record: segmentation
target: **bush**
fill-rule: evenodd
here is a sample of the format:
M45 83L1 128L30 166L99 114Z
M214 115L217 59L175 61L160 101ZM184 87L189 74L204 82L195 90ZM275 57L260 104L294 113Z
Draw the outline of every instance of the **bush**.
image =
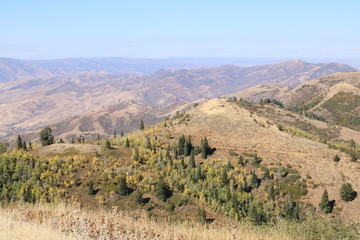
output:
M348 202L354 200L356 197L356 193L353 189L351 185L352 184L346 183L344 183L341 187L340 191L340 195L343 200Z
M336 154L333 160L335 162L339 162L340 161L340 157L337 155Z

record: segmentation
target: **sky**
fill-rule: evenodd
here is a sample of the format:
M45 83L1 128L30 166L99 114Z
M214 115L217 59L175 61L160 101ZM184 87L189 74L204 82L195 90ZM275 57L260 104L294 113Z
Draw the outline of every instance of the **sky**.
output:
M74 57L118 57L151 58L202 57L306 57L329 58L355 58L360 56L360 33L359 29L360 17L360 0L311 0L223 0L219 1L207 0L107 0L0 0L0 57L24 59L52 59Z

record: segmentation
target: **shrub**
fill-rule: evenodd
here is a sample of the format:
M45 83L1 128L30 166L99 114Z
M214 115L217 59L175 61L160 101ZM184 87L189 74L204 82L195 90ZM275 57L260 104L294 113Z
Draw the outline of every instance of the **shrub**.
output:
M354 200L356 196L356 192L353 189L351 185L352 184L346 183L344 183L341 187L340 191L340 195L343 200L349 202L347 201L351 201Z

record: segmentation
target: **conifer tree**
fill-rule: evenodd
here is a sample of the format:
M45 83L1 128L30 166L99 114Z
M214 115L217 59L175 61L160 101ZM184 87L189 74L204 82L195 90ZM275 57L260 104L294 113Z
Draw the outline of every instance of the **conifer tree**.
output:
M138 148L134 148L133 151L132 156L132 160L136 162L139 162L139 153Z
M124 135L124 132L122 130L121 132L121 137L125 136Z
M88 194L91 195L95 195L97 191L94 189L94 185L93 181L90 181L89 185L88 186Z
M256 174L253 170L251 173L251 183L253 187L257 188L259 185L259 179L258 179Z
M156 197L160 200L164 202L167 201L165 200L171 196L171 192L170 190L165 183L162 177L161 176L155 187Z
M321 210L325 213L331 213L332 209L331 203L330 203L327 190L325 189L322 195L322 197L321 201L319 205Z
M228 160L226 167L227 171L230 171L228 170L233 169L233 167L230 160Z
M221 174L221 181L222 187L227 185L228 183L228 179L227 172L226 168L223 168Z
M341 187L340 191L340 195L343 200L346 201L350 201L354 200L356 196L356 191L355 193L351 185L352 184L347 183L344 183Z
M114 138L116 138L117 134L116 130L114 130L113 135Z
M145 148L147 149L151 149L152 148L151 145L150 137L148 136L146 136L145 139Z
M274 201L275 199L275 192L273 183L271 183L269 190L269 199Z
M23 148L23 143L22 139L20 135L18 135L17 140L17 149L19 150Z
M108 149L111 149L111 143L109 139L107 139L105 143L105 147Z
M206 137L204 137L201 141L201 155L203 159L206 159L208 155L209 150L209 146L208 141Z
M54 143L54 138L52 134L52 129L48 127L45 127L45 128L41 130L40 135L40 141L43 146L45 146L50 145Z
M339 156L337 155L336 154L333 160L335 162L339 162L341 160Z
M145 128L144 122L142 118L141 120L139 129L142 130L146 129Z
M27 147L26 142L24 139L22 146L22 148L26 151L27 151Z
M130 139L126 138L125 147L129 148L130 146L129 140Z
M126 179L126 176L121 176L119 182L118 191L117 191L120 196L125 196L129 194L129 190Z
M194 168L196 167L195 162L195 157L194 150L191 150L191 152L189 162L189 167Z
M188 138L185 143L185 150L184 152L185 156L189 156L190 155L192 150L193 150L193 147L192 143L191 138L189 135Z
M179 155L183 155L185 152L186 140L184 134L182 134L179 138L178 143L178 147Z
M101 140L100 135L98 132L97 136L97 140L100 141Z
M245 163L243 159L243 156L240 156L238 162L239 165L244 166L245 166Z
M29 141L29 150L33 149L32 148L32 143L33 142Z

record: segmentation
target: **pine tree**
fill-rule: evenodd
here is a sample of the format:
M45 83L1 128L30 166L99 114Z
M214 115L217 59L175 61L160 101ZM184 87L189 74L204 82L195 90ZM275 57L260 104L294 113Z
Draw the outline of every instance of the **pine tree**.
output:
M32 148L32 143L33 142L29 141L29 150L33 149Z
M239 165L244 166L245 166L245 163L243 159L243 156L240 156L238 162Z
M59 143L65 143L63 139L61 138L60 137Z
M156 197L160 200L164 202L167 201L165 200L171 196L171 192L170 190L165 183L162 177L161 176L155 187Z
M120 196L125 196L129 194L129 190L126 179L126 176L121 176L119 182L118 190L117 191Z
M24 139L22 146L22 148L26 151L27 151L27 147L26 142Z
M335 162L339 162L341 160L339 156L337 155L336 154L333 160Z
M253 170L251 173L251 183L253 187L257 188L259 185L259 179L258 179L256 174Z
M201 155L203 159L206 159L208 155L209 150L209 146L208 141L206 137L204 137L201 141Z
M150 137L148 136L146 136L145 139L145 148L147 149L151 149L152 148L151 145Z
M223 168L221 174L221 181L222 187L227 185L228 183L228 179L227 172L226 168Z
M135 203L140 204L144 203L143 202L143 194L139 191L138 190L134 192L134 199Z
M196 167L195 162L195 157L194 150L191 150L191 152L189 162L189 167L194 168Z
M275 192L273 182L270 186L269 191L269 199L274 201L275 199Z
M43 146L45 146L50 145L54 143L54 138L52 134L52 129L48 127L45 127L45 128L41 130L40 135L40 141Z
M355 193L351 185L352 184L347 183L344 183L341 187L340 191L340 195L343 200L346 201L350 201L354 200L356 196L356 191Z
M228 170L233 169L233 167L230 160L228 160L226 167L227 171L230 171Z
M114 138L116 138L117 134L116 130L114 130L113 135Z
M185 146L185 150L184 152L185 156L189 156L190 155L192 150L193 150L193 146L192 143L191 138L189 135L188 138L186 141Z
M90 181L89 185L88 186L88 194L90 195L94 195L98 192L94 189L94 185L93 181Z
M126 138L125 147L129 148L130 146L129 140L130 139Z
M17 149L19 150L23 148L23 143L22 139L20 135L18 135L17 140Z
M136 162L139 162L139 152L137 148L134 148L133 151L132 156L132 160Z
M267 180L268 179L269 180L271 178L269 169L265 167L264 169L264 173L262 177L263 180Z
M142 130L146 129L145 128L144 122L142 118L141 120L139 129Z
M100 135L98 132L97 139L99 142L101 140Z
M73 137L72 136L71 143L74 144L75 142L75 141Z
M111 149L111 143L109 139L107 139L105 143L105 147L108 149Z
M121 132L121 137L125 136L124 135L124 132L122 130Z
M179 155L183 155L185 152L186 140L184 134L182 134L179 138L178 143L178 147Z
M321 210L325 213L331 213L332 209L331 203L330 203L327 190L325 189L322 195L322 197L321 201L319 205Z

